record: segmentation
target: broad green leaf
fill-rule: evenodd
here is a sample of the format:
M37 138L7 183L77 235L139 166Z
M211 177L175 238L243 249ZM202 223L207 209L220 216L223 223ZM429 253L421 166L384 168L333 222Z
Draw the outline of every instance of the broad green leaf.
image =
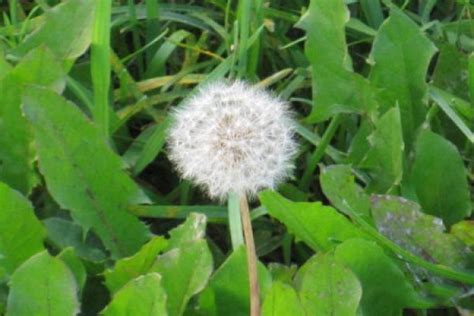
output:
M25 89L23 85L28 84L43 85L60 91L64 88L65 79L63 70L50 51L44 48L39 48L26 55L22 60L0 83L0 180L5 182L14 188L25 194L30 193L31 189L36 185L37 179L34 169L33 163L35 158L31 128L21 112L21 95Z
M369 142L371 146L365 160L361 163L361 167L369 168L373 176L370 184L368 190L385 193L395 186L399 185L402 179L403 169L404 147L401 122L399 108L392 108L383 115L375 125L375 130L368 138Z
M26 56L22 58L20 63L12 70L12 75L23 85L41 85L49 88L59 93L60 93L64 90L66 83L66 72L61 64L61 60L57 58L51 50L43 46L41 46L29 52Z
M41 172L44 176L49 191L62 208L70 210L73 217L87 231L90 227L97 233L114 258L127 256L135 253L148 238L149 234L148 228L135 217L127 212L127 206L143 198L143 193L139 188L122 170L123 164L120 158L109 149L98 130L75 105L65 100L53 92L32 86L27 92L24 98L25 103L23 108L26 116L34 128Z
M150 273L132 280L113 296L112 301L101 314L105 316L127 316L131 315L150 316L167 316L166 307L166 302L167 296L161 285L161 276L156 273Z
M451 234L452 234L461 240L467 245L470 247L474 247L474 221L462 221L457 223L451 227Z
M259 196L261 202L265 207L270 215L283 223L295 236L303 241L314 250L328 250L332 248L339 242L355 237L364 237L364 234L355 227L348 219L331 207L325 206L318 202L311 203L303 202L293 202L286 199L277 193L269 190L261 192Z
M399 105L405 145L407 149L411 147L416 130L424 120L426 110L423 100L427 91L427 86L425 79L429 63L436 50L435 46L423 33L420 28L403 13L399 9L393 8L389 18L382 24L374 41L370 57L373 67L369 78L381 91L379 100L384 111Z
M77 286L73 275L66 265L60 259L52 257L45 251L32 257L17 269L10 280L10 292L8 298L6 315L17 316L29 316L33 315L40 316L61 316L76 315L79 310L79 304L77 296Z
M360 239L351 239L338 246L335 251L335 259L351 270L358 278L362 286L362 296L360 308L364 316L397 315L401 315L402 308L426 308L430 305L419 297L412 285L408 282L404 274L397 265L389 257L385 255L382 249L373 242Z
M306 315L333 315L348 316L355 315L362 295L362 288L356 276L347 268L335 260L332 253L316 255L305 264L304 274L302 277L298 293Z
M472 32L472 18L467 17L463 19L461 18L450 21L452 22L447 22L440 24L443 30L447 39L447 42L459 45L460 48L467 52L474 52L474 36ZM467 5L470 1L459 0L456 2Z
M116 262L114 268L105 272L105 284L112 294L116 292L129 281L141 275L148 273L155 261L158 255L167 247L168 243L165 238L158 236L153 238L146 244L135 254L131 257L121 259Z
M213 275L209 282L208 286L201 294L199 300L199 309L205 316L218 316L222 315L231 316L248 316L250 310L249 289L248 272L247 267L246 250L243 245L234 251ZM262 299L264 294L268 289L271 283L271 276L262 264L258 262L258 277Z
M369 25L375 29L379 28L379 27L382 23L384 21L384 17L380 0L361 0L360 3L362 9L367 20Z
M359 165L361 161L365 158L370 147L368 140L369 135L373 132L373 127L370 121L364 120L357 131L353 136L350 147L349 146L348 157L350 162L355 165Z
M466 260L465 245L453 235L447 234L441 220L438 218L422 213L418 204L399 197L384 195L374 195L372 198L372 214L378 229L381 233L404 248L419 256L436 263L452 266L458 266L464 269Z
M62 260L68 267L73 274L75 278L77 284L79 288L80 293L84 287L87 277L87 273L83 263L75 253L74 248L66 248L59 254L58 254L57 258Z
M59 57L63 59L73 59L78 57L84 53L90 44L92 36L92 25L95 8L95 0L67 0L56 6L47 10L45 14L44 23L32 33L28 35L22 43L14 49L13 53L22 56L34 48L45 45L55 53Z
M96 236L90 233L85 234L80 226L72 221L56 217L50 217L43 221L43 223L47 230L48 240L53 244L60 249L71 247L74 248L75 254L84 259L89 261L96 262L102 261L106 259L106 254L100 241Z
M194 241L199 240L205 237L206 227L206 216L202 214L195 213L191 213L187 218L185 222L169 232L170 237L168 245L166 250L182 247L185 243Z
M364 220L371 221L370 210L370 198L359 185L356 184L350 165L332 165L321 170L320 181L323 192L329 200L337 209L346 214L351 216L355 211L357 215L364 217Z
M18 192L0 182L0 269L6 270L6 272L11 273L26 260L36 253L44 249L43 240L46 234L44 228L35 216L33 209L29 201Z
M148 272L153 266L158 255L165 251L185 246L187 243L200 240L205 236L206 218L203 214L192 213L185 222L169 232L170 237L169 241L162 237L155 237L146 244L135 254L131 257L121 259L117 261L114 268L106 271L105 274L106 284L109 290L113 293L120 289L122 286L132 279Z
M449 226L461 220L471 213L471 207L470 196L467 178L467 173L460 155L455 146L442 137L429 131L424 131L420 136L417 142L415 160L412 172L412 178L419 202L424 212L442 218L445 224Z
M439 54L433 76L433 84L437 87L447 91L459 97L469 100L468 76L466 76L468 69L468 56L460 51L456 46L449 44L441 45Z
M296 293L294 289L290 285L277 281L272 283L272 286L267 294L263 303L262 310L262 316L282 316L286 315L297 316L301 316L305 315L304 311Z
M157 258L150 271L159 273L162 277L162 285L168 296L167 307L168 315L173 316L177 316L182 315L191 297L201 291L206 285L213 269L213 265L212 256L205 240L200 240L186 243L179 248L175 248L165 253Z
M305 30L307 34L305 53L312 66L313 110L307 119L310 123L325 120L338 112L356 112L361 113L373 110L376 106L374 93L367 80L358 74L352 72L351 63L346 44L345 26L349 19L349 12L343 0L311 0L308 11L302 17L297 26Z

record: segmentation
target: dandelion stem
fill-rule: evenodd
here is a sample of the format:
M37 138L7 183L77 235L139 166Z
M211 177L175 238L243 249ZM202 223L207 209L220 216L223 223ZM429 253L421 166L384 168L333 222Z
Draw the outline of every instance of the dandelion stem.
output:
M232 249L235 250L240 246L244 244L244 241L241 216L240 214L239 195L230 191L228 199L228 215L229 227L232 245Z
M250 216L249 207L245 194L241 196L240 203L240 210L245 241L247 253L247 261L249 278L250 298L250 316L260 316L260 304L259 289L257 269L257 259L254 240Z

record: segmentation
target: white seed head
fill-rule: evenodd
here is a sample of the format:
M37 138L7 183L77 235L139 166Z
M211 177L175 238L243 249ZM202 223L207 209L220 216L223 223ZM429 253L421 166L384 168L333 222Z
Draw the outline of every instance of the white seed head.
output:
M181 176L205 188L210 197L225 200L230 192L253 196L261 189L274 187L290 175L293 168L292 160L297 148L296 143L293 138L295 125L286 103L262 89L251 86L241 81L235 81L228 83L222 82L210 84L200 90L172 113L174 121L168 133L168 152L170 160L174 163Z

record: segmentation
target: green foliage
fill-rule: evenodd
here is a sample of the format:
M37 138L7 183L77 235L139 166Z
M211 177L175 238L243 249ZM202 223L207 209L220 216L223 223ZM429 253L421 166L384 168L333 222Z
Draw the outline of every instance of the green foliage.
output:
M44 22L30 34L26 37L24 41L13 50L13 54L22 56L34 48L41 46L46 46L53 51L58 58L65 59L74 59L82 55L89 46L91 42L92 34L92 23L94 12L95 0L70 0L45 11L44 18Z
M0 315L185 315L190 316L249 315L249 287L245 247L232 245L229 228L238 229L238 197L219 203L209 200L197 186L180 180L167 158L166 137L174 109L199 88L215 81L239 78L271 90L288 102L296 120L295 135L301 146L295 157L294 173L288 182L249 198L257 252L263 316L312 315L448 315L473 313L474 223L472 219L474 166L474 37L472 1L284 0L111 1L77 0L10 1L0 6Z
M413 142L416 130L422 123L426 112L426 108L423 103L427 90L425 78L429 63L436 49L433 43L425 36L417 25L407 16L398 9L392 9L389 18L381 27L374 40L372 51L370 57L373 67L370 74L370 79L373 84L380 89L380 105L383 110L399 105L405 145L409 148Z
M364 237L363 233L358 230L350 221L331 207L322 205L321 203L297 203L289 201L273 191L265 191L260 194L260 199L262 203L268 210L269 214L285 224L288 230L315 250L327 250L331 249L338 243L351 238Z
M105 282L108 288L112 293L116 292L129 281L149 271L159 253L165 249L167 245L167 241L163 237L157 236L152 239L139 250L133 257L123 258L117 261L113 269L105 272Z
M203 290L213 269L212 257L205 240L198 240L193 242L185 243L182 247L173 249L158 257L151 268L151 271L159 273L163 278L163 286L168 294L167 310L169 315L182 315L186 307L188 302L192 296Z
M336 260L332 253L322 255L317 255L306 263L302 268L304 271L299 291L300 298L304 309L307 315L355 315L362 295L362 289L358 279L350 270L338 262Z
M78 288L73 275L66 265L60 259L52 257L46 252L41 252L33 256L17 269L12 276L10 283L10 292L8 298L7 315L75 315L79 308L77 293Z
M452 225L470 214L471 210L471 204L470 197L466 175L466 171L461 158L457 150L451 143L435 133L425 131L420 136L417 143L415 161L413 167L413 172L412 177L418 199L424 210L429 214L435 215L443 219L447 225Z
M420 206L413 202L397 197L380 195L372 196L372 213L377 226L380 232L403 247L420 256L429 258L435 262L453 266L466 266L466 258L467 252L464 244L452 235L444 232L444 228L440 219L429 215L423 214L420 209Z
M77 108L53 92L31 86L25 97L24 111L35 132L41 171L44 175L49 189L60 205L71 210L73 217L88 231L92 226L114 257L121 257L135 252L149 236L144 224L140 222L126 211L127 205L133 202L139 202L142 198L140 189L121 171L123 163L107 146L102 140L98 131ZM89 159L93 160L94 164L90 166ZM84 136L88 141L82 142Z
M53 54L47 48L39 48L29 53L13 70L9 71L5 77L0 82L0 102L2 106L0 110L0 118L3 122L0 128L0 143L3 147L8 149L0 152L0 179L16 189L26 194L30 193L31 189L36 185L37 179L33 164L35 154L35 150L32 146L32 135L31 128L28 124L21 111L21 96L27 84L44 85L58 91L62 91L64 84L64 73Z
M392 108L383 115L375 125L375 129L373 133L367 137L370 144L370 148L364 161L361 162L361 167L368 168L373 170L373 181L367 189L371 191L384 192L391 191L395 186L399 185L402 179L403 171L404 146L399 108Z
M352 63L347 51L345 35L345 26L349 18L349 12L342 0L324 0L320 1L312 1L308 10L297 25L307 31L307 38L305 52L307 57L311 64L313 75L313 111L307 119L311 121L321 121L339 112L367 112L373 110L375 106L374 94L372 89L364 78L358 74L352 72Z
M363 295L362 294L361 307L364 315L399 315L402 308L407 307L421 308L429 306L428 302L424 302L418 295L413 287L404 276L399 267L388 257L383 252L383 250L374 243L358 239L353 239L347 241L336 248L335 255L336 260L350 268L361 282Z
M288 315L304 315L304 310L299 300L296 292L291 286L286 284L279 281L273 281L272 286L267 294L264 302L262 308L262 315L265 316Z
M115 294L111 302L101 314L106 316L133 315L168 315L166 311L166 302L167 296L161 285L161 278L159 274L155 273L151 273L139 277L129 282Z
M13 273L23 262L36 253L44 249L43 242L45 235L45 230L34 214L33 209L29 201L19 193L0 182L0 265L1 269L9 273Z
M245 248L242 246L235 250L215 272L209 281L208 285L201 295L199 303L200 305L199 309L206 315L228 315L232 316L237 315L247 315L250 307L249 296L249 287ZM271 284L271 277L269 273L262 264L258 263L258 277L260 288L264 292L268 289Z

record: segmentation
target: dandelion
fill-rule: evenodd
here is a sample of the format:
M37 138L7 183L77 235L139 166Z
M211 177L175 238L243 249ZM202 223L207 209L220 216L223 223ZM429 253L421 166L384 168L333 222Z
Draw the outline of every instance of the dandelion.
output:
M235 249L243 243L242 231L245 237L250 291L250 316L260 316L260 308L256 253L247 200L247 196L255 196L258 191L264 188L273 188L280 182L289 176L293 168L292 159L296 150L296 145L293 138L294 124L286 103L269 93L240 81L235 81L230 83L221 82L212 84L202 89L174 112L173 123L168 136L169 157L183 177L203 187L210 197L222 200L229 198L229 222L232 244ZM235 201L234 196L240 197L240 203Z
M273 188L290 175L293 168L292 159L297 148L293 138L294 126L291 115L285 102L263 90L254 87L240 81L229 83L214 83L202 89L174 113L174 124L169 132L168 143L170 160L174 163L181 176L204 188L210 197L225 200L231 191L241 195L253 196L262 188Z

